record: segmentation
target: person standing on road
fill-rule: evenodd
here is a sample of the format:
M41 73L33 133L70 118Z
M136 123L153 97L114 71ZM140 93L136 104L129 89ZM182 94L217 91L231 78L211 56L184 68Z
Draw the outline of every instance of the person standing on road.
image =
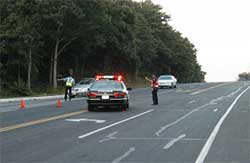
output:
M74 86L75 82L74 78L72 76L72 71L70 71L69 76L61 79L58 79L58 81L64 81L65 83L65 94L64 98L66 102L67 100L67 96L69 96L69 100L71 101L72 93L72 87Z
M144 78L148 81L149 81L152 89L152 94L153 104L151 105L158 105L158 94L157 96L158 88L159 88L158 81L157 77L153 74L152 77L152 79L150 79L147 77Z

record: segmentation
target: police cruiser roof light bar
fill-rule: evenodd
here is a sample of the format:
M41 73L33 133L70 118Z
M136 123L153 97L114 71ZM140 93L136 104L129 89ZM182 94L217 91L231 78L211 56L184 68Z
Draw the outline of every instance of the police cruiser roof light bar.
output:
M107 79L111 80L115 80L122 81L123 80L123 76L121 75L96 75L96 80Z

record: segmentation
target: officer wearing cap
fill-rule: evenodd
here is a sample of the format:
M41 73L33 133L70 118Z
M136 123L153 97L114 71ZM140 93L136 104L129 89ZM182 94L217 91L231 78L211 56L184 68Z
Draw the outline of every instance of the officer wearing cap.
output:
M158 83L158 79L153 73L152 78L153 79L150 79L147 77L144 78L148 81L149 81L152 89L152 94L153 104L151 105L158 105L158 95L157 94L159 86Z

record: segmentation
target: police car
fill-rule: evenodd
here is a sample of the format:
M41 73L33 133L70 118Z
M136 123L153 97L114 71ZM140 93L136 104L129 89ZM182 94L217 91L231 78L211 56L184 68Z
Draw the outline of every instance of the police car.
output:
M132 89L131 88L127 88L123 81L123 76L119 75L96 75L96 80L89 89L87 95L88 99L87 100L88 106L88 110L91 111L95 109L98 109L103 108L101 109L113 107L121 109L125 109L125 110L129 108L129 96L128 91Z

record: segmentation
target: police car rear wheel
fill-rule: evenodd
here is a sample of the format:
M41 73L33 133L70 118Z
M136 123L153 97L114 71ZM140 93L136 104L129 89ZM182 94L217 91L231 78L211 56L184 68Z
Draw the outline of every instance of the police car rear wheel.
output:
M120 105L119 108L121 111L126 111L128 108L127 104L123 105Z
M88 111L94 111L94 107L90 105L88 107Z
M123 109L128 110L129 108L129 104L124 104L126 105L122 106Z
M120 111L127 111L128 107L127 109L126 106L122 105L120 109L122 110Z

